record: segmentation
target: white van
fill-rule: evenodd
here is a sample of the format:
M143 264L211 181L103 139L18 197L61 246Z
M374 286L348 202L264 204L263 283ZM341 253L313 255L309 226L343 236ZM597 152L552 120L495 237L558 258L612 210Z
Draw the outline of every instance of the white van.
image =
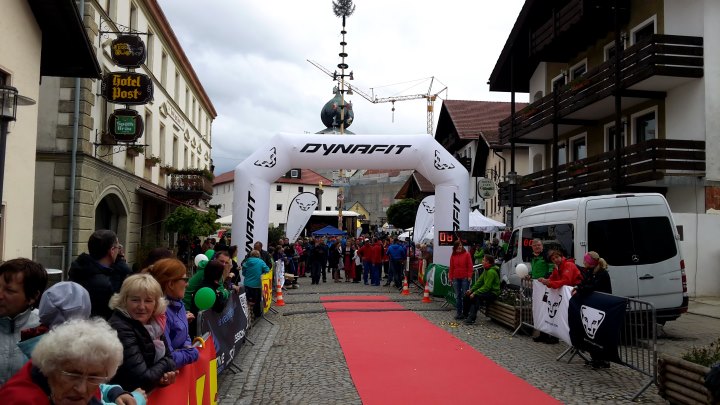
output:
M667 202L662 195L654 193L637 193L586 197L554 202L526 209L520 215L513 231L506 256L501 271L511 284L519 284L519 278L515 273L515 265L524 262L528 264L532 255L531 242L535 237L543 241L545 251L558 248L569 258L573 258L580 268L585 252L595 251L607 261L614 295L624 296L650 302L655 306L658 324L676 319L687 310L688 302L686 277L679 242L679 237Z

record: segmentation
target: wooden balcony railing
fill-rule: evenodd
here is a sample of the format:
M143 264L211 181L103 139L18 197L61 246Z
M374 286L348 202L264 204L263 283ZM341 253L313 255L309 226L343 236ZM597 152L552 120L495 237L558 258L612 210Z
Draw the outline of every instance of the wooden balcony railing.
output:
M198 201L203 200L208 201L212 198L213 192L213 186L212 181L204 174L199 171L192 170L186 171L180 171L170 174L167 189L169 197L183 201Z
M703 176L705 172L705 141L659 139L654 139L623 148L621 152L621 180L624 187L662 179L668 176ZM611 151L584 159L558 166L557 200L589 195L602 194L611 191L615 181L615 152ZM532 206L553 201L553 168L522 176L515 186L515 206ZM509 187L506 181L500 185L500 205L510 206Z
M697 37L657 34L624 50L621 59L621 91L655 75L695 78L703 77L703 37ZM587 106L613 95L615 91L615 67L613 59L591 69L579 78L561 87L517 112L515 116L515 139L553 122L556 107L559 120ZM510 116L499 123L500 139L501 143L509 143L511 134ZM657 91L665 91L663 87Z

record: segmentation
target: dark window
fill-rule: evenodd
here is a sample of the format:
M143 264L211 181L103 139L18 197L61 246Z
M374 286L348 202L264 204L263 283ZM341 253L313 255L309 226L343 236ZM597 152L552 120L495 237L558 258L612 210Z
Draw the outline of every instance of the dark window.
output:
M555 224L553 225L547 225L523 228L522 239L522 256L524 261L530 261L532 254L532 240L537 238L541 240L543 244L546 254L550 250L559 250L567 257L574 257L574 229L572 224Z
M518 248L518 232L516 229L512 234L509 243L509 247L510 257L514 258L515 257L517 256Z
M655 114L655 112L651 112L649 113L635 118L636 142L641 142L656 138L656 132L657 124Z
M655 30L654 23L652 22L634 32L633 37L634 35L634 43L637 43L649 38L653 35Z
M304 187L303 186L299 186L298 188L298 192L301 193L304 191Z
M326 206L325 209L325 211L331 211L331 207L330 206Z
M613 151L615 148L615 138L616 134L615 130L615 126L612 126L607 128L607 139L606 150L609 151ZM625 133L621 134L621 144L623 148L625 145L625 139L624 134Z
M282 211L282 204L276 204L276 210L278 211Z
M552 87L553 91L555 91L560 87L566 84L565 76L564 74L559 77L553 80L552 83Z
M558 145L558 159L557 166L567 163L567 149L566 144L563 143Z
M611 265L615 266L644 265L658 263L676 256L677 252L673 230L667 217L638 217L640 218L619 219L600 221L593 221L588 224L588 250L595 251Z
M276 185L276 191L282 191L282 185Z
M580 77L585 74L587 70L587 66L586 64L582 64L573 68L571 72L571 79L576 79Z
M294 169L290 171L290 177L293 178L299 178L300 176L300 170Z
M579 139L572 140L572 154L573 160L578 160L587 158L586 138L577 138Z

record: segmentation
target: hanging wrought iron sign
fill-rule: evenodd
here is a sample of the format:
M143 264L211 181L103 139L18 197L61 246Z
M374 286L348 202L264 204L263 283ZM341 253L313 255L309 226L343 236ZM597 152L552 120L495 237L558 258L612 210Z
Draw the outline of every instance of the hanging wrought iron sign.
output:
M119 35L111 44L111 57L115 64L118 66L126 68L136 68L146 61L146 48L144 42L136 35Z
M112 72L104 75L102 80L101 91L103 97L109 102L117 104L134 105L140 105L145 104L153 99L153 81L146 75L141 73L129 72Z
M144 124L142 118L137 111L129 109L116 109L110 116L108 120L108 127L110 134L114 137L117 142L134 142L141 137L144 131Z

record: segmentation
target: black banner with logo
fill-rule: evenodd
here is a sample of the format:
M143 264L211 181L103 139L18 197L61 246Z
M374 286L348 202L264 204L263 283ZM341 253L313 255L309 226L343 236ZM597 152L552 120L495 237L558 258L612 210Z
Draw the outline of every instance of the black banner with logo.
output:
M233 292L225 307L222 312L218 313L212 310L208 310L201 312L200 317L201 326L200 335L210 332L212 334L216 348L217 360L217 369L218 375L231 364L236 354L243 345L248 328L248 309L246 295L244 292L239 295Z
M618 349L621 331L623 326L627 302L626 298L594 292L585 296L575 294L570 301L568 312L568 320L572 345L579 350L601 354L605 360L619 362Z

